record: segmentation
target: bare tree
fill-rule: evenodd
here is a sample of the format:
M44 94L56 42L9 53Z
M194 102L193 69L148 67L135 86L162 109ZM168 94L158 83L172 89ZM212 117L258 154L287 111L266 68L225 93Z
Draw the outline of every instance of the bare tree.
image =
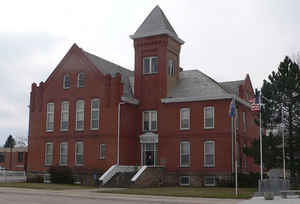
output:
M17 136L16 139L16 147L26 147L28 144L28 138L25 136Z

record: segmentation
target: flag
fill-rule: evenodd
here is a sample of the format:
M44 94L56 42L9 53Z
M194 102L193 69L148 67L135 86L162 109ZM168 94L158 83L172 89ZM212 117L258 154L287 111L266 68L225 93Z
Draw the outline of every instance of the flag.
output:
M229 117L232 118L235 114L235 100L233 97L229 107Z
M260 109L260 103L259 98L260 100L259 95L258 93L255 98L249 100L249 101L251 105L251 111L259 111Z

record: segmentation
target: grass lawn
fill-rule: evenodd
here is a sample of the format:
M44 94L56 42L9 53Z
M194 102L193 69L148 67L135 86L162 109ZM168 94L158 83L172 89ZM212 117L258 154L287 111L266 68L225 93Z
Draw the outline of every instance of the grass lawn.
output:
M92 187L79 185L63 184L53 184L35 183L0 183L0 188L3 187L7 187L22 188L37 189L54 190L63 190L80 189L85 189L94 188Z
M234 188L224 188L214 187L204 188L198 187L200 188L188 187L158 187L156 188L132 188L119 190L115 190L99 191L101 193L105 193L128 194L148 195L169 196L190 197L194 197L217 198L229 198L246 199L251 198L253 194L257 191L256 188L239 188L239 195L237 198L234 194L235 190Z

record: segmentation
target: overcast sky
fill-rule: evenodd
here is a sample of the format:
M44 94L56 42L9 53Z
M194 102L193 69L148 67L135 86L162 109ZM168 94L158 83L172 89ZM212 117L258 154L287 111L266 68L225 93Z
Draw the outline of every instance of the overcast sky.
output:
M2 2L0 8L0 88L0 145L3 144L8 135L19 136L27 136L28 126L28 109L30 89L33 82L45 81L75 41L83 49L132 70L134 66L134 56L133 43L129 36L134 33L153 8L157 5L161 7L180 38L185 41L181 51L181 66L185 69L199 69L217 81L243 80L249 72L254 88L260 87L271 71L276 70L280 61L287 55L291 56L300 52L300 0L292 0L197 0L193 1L169 0L92 1L87 0L83 1L33 1L29 0L23 1L10 0Z

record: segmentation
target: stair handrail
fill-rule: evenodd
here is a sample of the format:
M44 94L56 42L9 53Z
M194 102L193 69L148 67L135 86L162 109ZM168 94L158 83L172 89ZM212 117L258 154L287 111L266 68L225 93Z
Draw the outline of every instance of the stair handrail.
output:
M135 182L140 176L147 168L147 166L145 165L141 167L136 174L132 177L131 182Z

